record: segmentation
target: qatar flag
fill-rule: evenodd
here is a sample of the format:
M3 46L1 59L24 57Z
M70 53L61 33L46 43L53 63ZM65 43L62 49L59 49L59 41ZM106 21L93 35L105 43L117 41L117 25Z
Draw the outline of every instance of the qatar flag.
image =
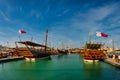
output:
M26 31L23 30L19 30L19 33L22 34L26 34Z
M100 32L96 32L96 36L100 37L104 37L107 38L109 36L107 34Z

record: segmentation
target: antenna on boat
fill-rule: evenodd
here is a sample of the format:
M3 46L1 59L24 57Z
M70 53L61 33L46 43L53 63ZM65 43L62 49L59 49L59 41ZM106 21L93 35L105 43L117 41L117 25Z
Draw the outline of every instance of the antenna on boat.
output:
M31 37L31 43L33 41L33 37Z
M10 52L10 46L8 40L7 42L7 46Z
M114 55L114 40L112 38L112 42L113 52Z
M62 41L62 49L64 49L64 43Z
M8 40L7 42L7 47L10 47Z
M48 33L48 29L46 29L46 34L45 45L45 54L46 52L47 47L47 43Z
M91 35L92 35L90 31L89 34L89 42L87 43L91 43Z

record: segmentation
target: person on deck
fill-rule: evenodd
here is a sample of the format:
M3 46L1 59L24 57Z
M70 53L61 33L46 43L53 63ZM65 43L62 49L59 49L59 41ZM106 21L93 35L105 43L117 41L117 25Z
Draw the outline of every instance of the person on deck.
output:
M118 56L118 63L120 63L120 53Z

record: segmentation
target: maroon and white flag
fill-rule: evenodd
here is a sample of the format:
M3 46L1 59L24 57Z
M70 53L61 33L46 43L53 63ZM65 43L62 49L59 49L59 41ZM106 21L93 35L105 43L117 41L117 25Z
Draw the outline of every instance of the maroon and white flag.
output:
M19 30L19 33L22 34L26 34L26 31L23 30Z
M96 36L100 37L104 37L107 38L109 36L107 34L100 32L96 32Z

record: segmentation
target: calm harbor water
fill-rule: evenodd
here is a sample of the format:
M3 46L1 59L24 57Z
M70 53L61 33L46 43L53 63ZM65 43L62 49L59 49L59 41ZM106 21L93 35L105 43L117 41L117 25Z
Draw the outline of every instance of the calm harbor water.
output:
M69 55L55 55L51 56L51 60L49 59L44 60L36 59L35 62L23 60L10 62L4 63L0 63L0 80L120 80L120 69L114 67L109 64L102 62L96 63L90 64L92 63L84 63L83 60L80 55L76 54L71 54Z

